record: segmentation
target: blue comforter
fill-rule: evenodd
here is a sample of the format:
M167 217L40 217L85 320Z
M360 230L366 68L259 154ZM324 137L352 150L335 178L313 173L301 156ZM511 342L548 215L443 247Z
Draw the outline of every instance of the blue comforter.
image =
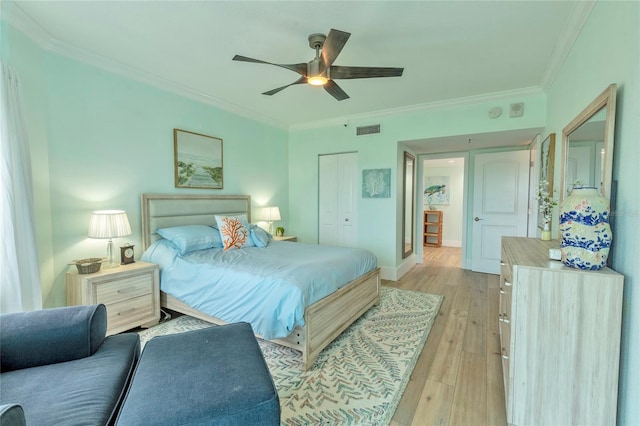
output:
M327 296L356 278L377 267L377 259L371 252L361 249L273 241L265 248L251 247L223 252L221 248L196 251L180 256L176 248L169 241L162 239L151 245L140 259L160 265L160 282L161 290L200 311L228 322L246 321L252 325L254 332L267 339L287 337L295 327L304 326L304 312L306 307Z

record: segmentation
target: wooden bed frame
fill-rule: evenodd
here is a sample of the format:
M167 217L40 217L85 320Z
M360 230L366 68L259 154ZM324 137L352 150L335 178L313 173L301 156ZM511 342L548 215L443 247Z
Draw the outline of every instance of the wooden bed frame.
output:
M334 293L307 307L304 314L305 322L304 327L297 327L288 337L271 341L302 352L304 371L308 370L313 364L320 352L349 326L371 307L379 303L380 284L379 267L354 280ZM155 230L165 227L195 224L211 225L215 223L215 214L246 214L250 222L251 196L244 195L142 194L142 216L143 250L147 249L152 243L161 238ZM210 316L195 309L161 291L161 305L166 308L217 324L226 324L223 320Z

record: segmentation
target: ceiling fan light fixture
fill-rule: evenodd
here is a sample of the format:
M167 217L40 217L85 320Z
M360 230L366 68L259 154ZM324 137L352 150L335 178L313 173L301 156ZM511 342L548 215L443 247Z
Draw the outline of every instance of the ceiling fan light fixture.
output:
M321 75L318 75L310 77L307 80L309 84L316 86L322 86L326 84L328 80L327 78Z

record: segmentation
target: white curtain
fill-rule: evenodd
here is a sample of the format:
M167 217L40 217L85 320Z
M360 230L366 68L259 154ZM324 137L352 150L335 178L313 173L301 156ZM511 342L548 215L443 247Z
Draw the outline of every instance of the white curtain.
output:
M0 313L6 313L42 309L42 300L39 267L36 246L30 157L27 131L22 107L20 88L15 71L5 63L0 63L2 74L0 81L0 264Z

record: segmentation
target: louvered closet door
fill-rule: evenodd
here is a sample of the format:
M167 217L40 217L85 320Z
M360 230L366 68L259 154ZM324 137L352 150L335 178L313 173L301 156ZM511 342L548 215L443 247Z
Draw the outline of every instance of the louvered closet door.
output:
M357 246L357 153L345 153L343 154L321 155L319 160L319 244L352 247Z

